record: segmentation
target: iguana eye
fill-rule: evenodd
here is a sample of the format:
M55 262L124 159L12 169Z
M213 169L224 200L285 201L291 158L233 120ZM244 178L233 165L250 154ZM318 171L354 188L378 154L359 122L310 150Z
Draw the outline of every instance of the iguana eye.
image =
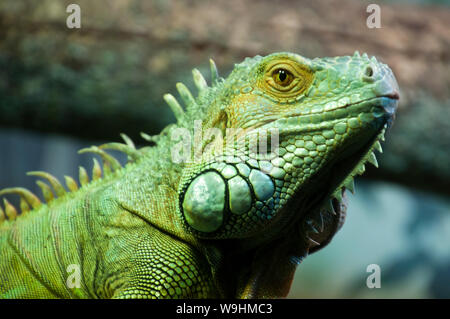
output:
M262 75L258 82L258 86L270 95L274 97L278 100L288 99L288 100L298 96L309 87L313 79L313 73L308 66L287 57L282 57L261 64L261 68L257 72Z
M285 69L279 68L280 69L276 69L273 73L272 76L276 84L277 83L279 85L284 87L289 85L293 81L294 77L292 73L289 71Z

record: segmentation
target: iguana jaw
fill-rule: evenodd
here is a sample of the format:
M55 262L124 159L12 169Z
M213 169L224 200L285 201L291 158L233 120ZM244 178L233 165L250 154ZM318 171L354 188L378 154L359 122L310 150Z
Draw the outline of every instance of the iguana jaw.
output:
M354 176L363 174L365 170L365 164L369 162L377 166L376 159L374 153L375 150L382 152L379 140L384 140L384 135L388 126L385 124L367 143L355 151L349 152L345 155L341 156L329 165L327 178L321 183L329 186L328 190L324 190L325 198L317 207L301 217L302 221L302 231L310 253L322 248L329 242L344 222L346 205L344 202L344 194L347 189L354 193ZM324 215L328 215L328 220L332 220L332 225L325 226L316 224L319 216L322 220Z
M385 122L374 136L364 145L356 151L343 151L341 156L337 157L334 163L330 165L331 173L327 185L335 185L330 188L329 194L321 205L308 215L302 217L301 230L303 236L303 240L308 248L308 252L311 253L323 248L329 243L336 232L342 225L345 219L346 211L346 206L343 202L343 197L347 188L354 194L354 176L363 174L365 170L365 164L369 162L378 168L378 164L375 155L375 151L382 152L380 141L384 141L384 135L394 116L399 97L397 91L376 99L382 99L379 104L379 114L385 114ZM323 223L324 216L328 217L328 224L324 227Z
M347 188L354 193L354 176L362 174L365 170L365 164L369 162L377 166L376 158L374 154L375 150L382 151L379 141L384 139L384 134L388 124L391 120L397 105L398 96L394 94L393 96L385 95L367 99L360 102L347 105L341 109L346 109L346 114L342 114L333 120L316 124L310 123L302 126L294 124L286 126L286 119L280 119L262 127L273 127L281 122L284 128L280 130L280 141L296 134L301 135L305 132L310 133L332 129L341 119L345 119L358 114L372 114L375 121L366 124L366 132L353 139L349 139L346 144L335 150L334 155L323 167L319 169L310 177L299 184L294 193L284 207L281 208L273 222L276 223L279 219L283 221L280 225L271 224L271 232L277 233L286 224L291 224L302 219L302 231L305 236L304 240L309 241L312 249L317 249L318 243L323 246L331 240L339 225L342 212L339 208L342 202L342 196ZM311 226L305 223L318 218L317 214L330 214L329 220L334 220L332 226L316 225L311 232ZM287 119L287 121L293 123L301 123L302 119L298 118ZM328 188L316 187L321 185L327 185ZM362 110L371 110L363 113ZM323 232L317 232L320 228Z

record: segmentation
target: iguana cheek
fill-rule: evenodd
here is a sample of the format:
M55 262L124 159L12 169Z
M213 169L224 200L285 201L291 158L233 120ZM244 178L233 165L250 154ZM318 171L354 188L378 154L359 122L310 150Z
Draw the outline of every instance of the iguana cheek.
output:
M231 217L230 213L233 215L244 215L250 212L255 204L260 208L266 202L275 195L275 186L274 182L268 173L273 167L269 162L265 164L254 160L249 160L249 164L242 163L232 164L215 164L203 173L194 178L187 188L182 203L183 212L186 222L195 230L206 233L210 233L217 230ZM251 169L248 165L252 165Z
M225 203L225 183L223 179L218 173L212 172L207 172L195 178L187 189L183 202L183 209L185 218L188 224L195 229L202 232L212 232L218 229L222 224L224 215Z
M256 198L261 201L264 201L268 199L273 196L275 189L274 185L270 177L258 170L253 169L250 173L249 178L251 184L252 184Z
M247 183L241 176L236 176L228 181L229 193L229 203L230 211L235 214L240 215L245 213L249 211L251 207L252 203L251 191Z

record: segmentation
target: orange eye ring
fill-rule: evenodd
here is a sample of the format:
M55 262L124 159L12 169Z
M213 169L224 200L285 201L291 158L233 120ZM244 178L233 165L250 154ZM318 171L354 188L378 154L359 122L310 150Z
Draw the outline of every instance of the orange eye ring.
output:
M257 84L264 91L278 100L291 99L299 95L311 85L314 75L312 71L305 65L293 60L288 57L274 59L261 66L261 77Z

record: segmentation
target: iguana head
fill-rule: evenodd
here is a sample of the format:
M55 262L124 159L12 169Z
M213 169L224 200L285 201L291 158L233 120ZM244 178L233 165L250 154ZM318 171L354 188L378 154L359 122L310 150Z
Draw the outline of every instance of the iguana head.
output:
M339 227L344 212L340 203L345 188L353 188L353 177L358 173L363 173L365 161L377 162L372 151L380 146L378 140L383 136L386 125L392 120L398 101L398 87L394 76L389 67L373 58L369 59L366 54L332 58L318 58L311 60L293 53L277 53L262 57L247 58L243 63L237 65L227 79L218 81L212 89L200 96L197 102L204 111L197 118L202 118L203 129L218 128L224 140L210 138L200 144L201 159L185 166L179 189L179 209L187 228L199 238L270 238L294 225L313 246L327 242ZM258 146L260 137L263 143Z

